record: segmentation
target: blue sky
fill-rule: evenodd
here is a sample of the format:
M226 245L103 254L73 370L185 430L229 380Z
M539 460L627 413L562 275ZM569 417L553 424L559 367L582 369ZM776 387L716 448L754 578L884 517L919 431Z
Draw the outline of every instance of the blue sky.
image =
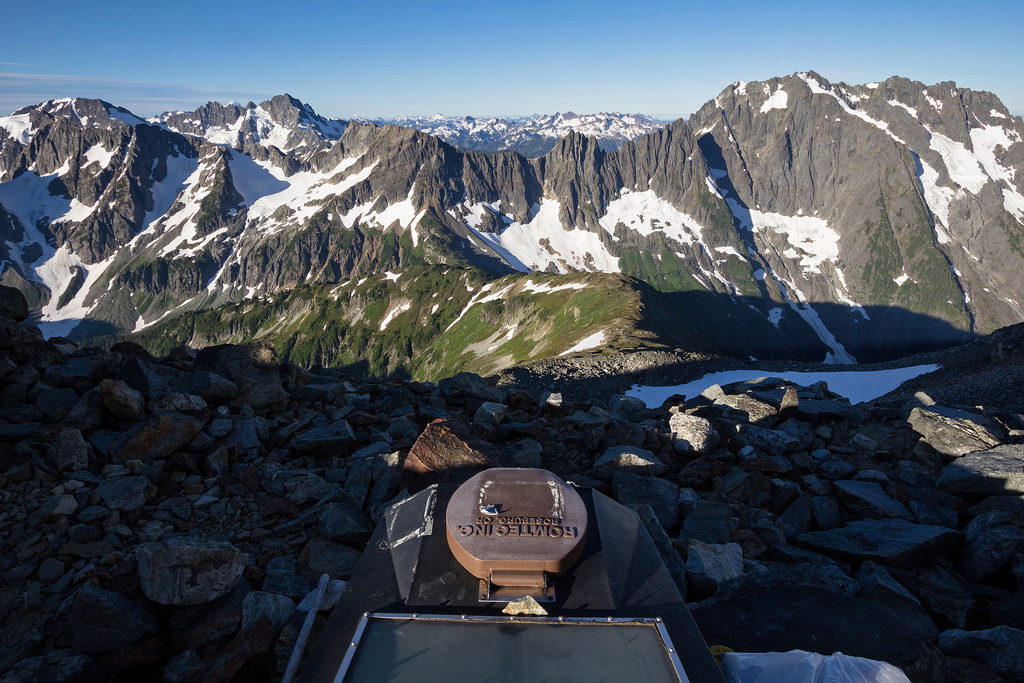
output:
M962 87L995 92L1013 113L1024 115L1024 42L1018 33L1024 21L1024 2L999 0L969 6L948 1L829 2L691 2L518 0L510 2L308 2L288 5L260 0L244 3L185 0L173 3L50 0L45 7L9 0L3 6L5 30L0 46L0 115L56 96L100 97L145 116L169 110L191 110L208 101L261 101L285 91L330 117L432 114L488 116L562 112L635 111L667 119L689 115L729 84L813 70L834 81L865 83L900 75L929 84L953 79Z

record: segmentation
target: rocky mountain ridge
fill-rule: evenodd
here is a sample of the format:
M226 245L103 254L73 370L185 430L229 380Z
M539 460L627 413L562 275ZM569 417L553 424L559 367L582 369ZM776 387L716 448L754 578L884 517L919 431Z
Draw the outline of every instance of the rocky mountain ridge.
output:
M895 663L914 681L1020 680L1024 574L1024 481L1024 415L1010 406L937 406L923 392L911 400L851 405L820 384L802 388L772 378L708 389L698 398L651 409L620 393L580 402L463 373L438 383L388 382L278 364L271 349L260 345L177 348L159 360L129 342L106 351L42 337L17 292L0 288L0 606L4 643L0 681L154 680L181 681L280 680L307 612L319 608L319 632L385 505L439 478L494 465L547 468L581 486L593 486L638 511L708 642L744 651L837 651ZM975 344L977 371L996 359L1019 380L1024 335L1019 327ZM326 598L315 608L309 594L323 573L330 579Z
M0 120L0 254L3 282L24 290L47 333L77 336L124 334L160 319L290 290L301 284L329 284L417 265L477 266L497 276L517 271L621 273L645 281L691 314L720 350L741 357L872 361L956 343L1021 320L1024 208L1018 170L1024 169L1024 125L993 96L946 84L928 86L898 78L858 87L832 83L807 72L763 83L736 83L686 121L679 120L606 153L596 139L571 132L540 158L460 151L438 138L405 128L350 123L339 133L286 95L254 108L212 106L173 121L197 121L195 132L218 130L216 142L128 118L106 103L46 104Z
M300 158L310 156L339 138L348 122L321 117L309 106L286 94L277 96L259 105L251 102L244 106L236 103L225 105L211 102L193 112L170 112L148 119L149 122L179 133L190 135L215 143L239 149L252 145L275 148L284 153L297 154Z

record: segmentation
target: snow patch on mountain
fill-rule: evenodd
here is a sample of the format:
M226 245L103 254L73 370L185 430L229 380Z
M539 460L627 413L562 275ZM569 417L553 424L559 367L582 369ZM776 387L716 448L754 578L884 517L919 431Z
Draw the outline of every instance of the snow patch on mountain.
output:
M28 145L31 141L33 132L29 114L21 114L4 117L0 117L0 127L6 130L11 136L15 140L23 145Z
M977 195L989 179L981 166L977 157L973 154L961 143L953 140L935 131L928 131L932 134L929 143L930 148L939 153L942 158L951 179L960 186L973 194Z
M50 193L49 184L67 170L66 166L54 172L41 176L34 171L27 171L6 183L0 184L0 204L9 212L16 216L26 230L34 230L34 226L41 222L45 224L62 220L71 210L71 200Z
M1013 144L1021 142L1021 136L1017 131L1009 130L1000 126L984 126L980 128L972 128L970 134L975 157L988 176L996 182L1004 181L1007 187L1000 187L1003 197L1004 209L1024 223L1024 195L1019 190L1020 185L1016 183L1016 170L1000 164L996 155L997 149L1008 150Z
M83 167L87 167L97 162L102 169L106 169L115 154L114 150L107 151L102 144L95 144L90 147L83 156L85 160Z
M606 342L607 331L602 330L588 336L570 348L557 355L563 356L599 347Z
M525 224L510 222L499 234L482 232L467 221L467 224L482 241L497 252L516 269L525 272L548 269L552 267L560 273L566 273L573 270L619 273L618 258L612 255L596 233L578 229L566 230L559 219L560 203L552 199L545 199L539 204L534 204L531 213L532 219ZM471 213L480 214L471 206L466 206Z
M168 241L160 250L160 256L178 258L193 253L209 242L212 235L198 236L196 219L200 211L202 202L209 194L210 188L201 184L201 177L206 169L201 164L185 181L186 188L179 196L180 208L169 214L163 222L164 234L169 233L174 230L179 230L178 234Z
M359 159L347 159L338 168L326 173L310 171L302 171L286 177L283 171L267 162L255 162L287 186L273 194L261 196L251 204L248 215L250 219L257 219L262 229L272 233L282 230L284 226L269 219L278 209L286 205L295 212L291 215L292 221L305 222L321 209L323 200L335 195L341 194L369 177L378 162L376 161L357 172L345 175L344 171Z
M177 198L190 184L190 180L199 168L199 160L180 155L166 157L166 166L167 170L165 178L161 181L154 183L150 190L153 202L153 207L144 217L140 231L132 241L131 246L137 244L142 236L150 234L157 222L167 215Z
M459 315L445 330L446 333L459 322L474 305L486 303L490 301L501 300L517 284L514 282L499 290L489 294L487 293L493 289L496 283L492 282L482 286L479 291L474 294ZM467 287L468 291L472 291L472 287Z
M733 198L727 198L726 202L743 227L755 233L778 234L785 235L789 248L781 251L786 257L798 259L805 273L821 273L821 264L826 261L835 263L839 257L838 241L840 233L829 227L824 219L813 216L791 216L770 212L763 212L745 207Z
M375 224L382 229L386 229L397 222L402 229L411 228L425 214L425 210L418 212L413 202L415 183L410 190L406 199L389 205L379 212L370 210L374 204L358 208L363 209L359 222L363 224ZM417 241L415 230L413 230L412 236L415 247Z
M984 126L980 128L971 128L970 133L974 155L985 171L994 180L1004 180L1013 187L1015 176L1015 170L1001 165L998 161L995 153L997 148L1009 149L1013 144L1022 141L1018 132L998 126Z
M384 331L396 316L410 309L411 307L411 302L406 301L392 308L386 315L379 325L380 331Z
M780 87L774 93L770 93L769 85L765 84L765 94L770 96L761 106L760 111L763 114L775 109L785 109L788 105L788 93Z
M866 371L803 372L789 371L778 372L773 375L793 382L802 386L808 386L820 381L827 382L829 390L846 397L854 404L869 401L891 392L910 379L937 370L941 366L930 364L882 370ZM668 386L653 386L635 385L624 393L642 399L649 408L658 408L673 395L680 395L686 399L697 396L714 384L724 385L757 379L764 376L764 370L734 370L707 374L695 381L680 385Z
M534 293L549 293L567 290L581 290L586 288L586 283L580 282L574 282L553 286L547 282L536 283L532 281L527 281L523 286L523 291Z
M957 194L955 190L938 184L939 173L916 153L912 153L917 166L917 172L926 204L939 223L948 230L949 222L950 204ZM947 234L943 231L937 231L939 243L944 243L948 241Z
M916 119L918 118L918 114L917 109L897 100L893 99L888 101L888 104L895 107L899 107L905 109L910 115Z
M111 119L120 121L130 126L143 125L147 123L146 121L138 117L126 110L118 107L108 106L106 109ZM82 125L85 125L84 120Z
M157 323L177 311L178 311L194 301L196 297L188 299L177 306L167 310L157 317L148 322L144 321L143 315L139 315L134 328L132 332L139 332Z
M614 234L617 225L622 224L646 237L657 231L682 244L703 243L702 233L704 228L694 219L657 195L653 190L635 192L623 187L619 196L607 205L606 214L597 221L610 235Z
M234 187L242 195L244 204L251 206L264 197L275 195L288 189L289 185L283 173L273 165L256 161L248 155L233 151L229 156L229 166Z
M748 259L742 254L734 247L730 246L721 246L719 247L715 247L714 251L723 254L727 256L732 255L737 257L744 262L748 262Z
M116 257L116 254L96 264L87 265L68 249L67 252L55 254L44 267L48 276L56 278L56 290L51 288L52 295L49 301L41 310L41 318L38 324L45 337L66 336L97 306L95 301L90 305L86 304L93 286L99 282ZM76 293L64 306L58 307L60 296L73 280L84 276L84 280ZM66 249L66 244L61 249Z

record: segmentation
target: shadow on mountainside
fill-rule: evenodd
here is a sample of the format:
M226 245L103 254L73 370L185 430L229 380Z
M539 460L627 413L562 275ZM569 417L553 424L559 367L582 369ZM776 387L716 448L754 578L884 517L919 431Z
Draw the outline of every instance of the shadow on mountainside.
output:
M980 406L995 407L1024 413L1024 403L1019 388L1024 381L1024 323L1000 329L962 345L927 351L875 363L842 366L797 360L751 360L747 358L718 356L674 350L629 349L616 353L596 351L571 357L548 359L506 369L499 373L499 383L539 392L550 391L560 392L569 401L585 401L623 393L634 385L671 386L696 380L707 374L735 370L753 370L765 376L792 371L802 372L883 370L929 364L938 365L938 369L905 381L897 388L872 402L902 406L922 391L941 405Z
M706 332L722 353L739 358L754 358L760 360L793 360L811 362L824 362L828 353L839 359L843 350L859 363L883 362L919 353L960 345L978 338L976 333L959 329L945 320L896 306L866 306L857 309L834 303L792 304L766 304L764 299L753 297L728 297L702 290L663 294L671 304Z

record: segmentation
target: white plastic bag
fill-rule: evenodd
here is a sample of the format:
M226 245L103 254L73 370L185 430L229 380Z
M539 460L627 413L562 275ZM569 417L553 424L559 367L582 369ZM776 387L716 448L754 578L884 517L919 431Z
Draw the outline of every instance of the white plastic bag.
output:
M722 669L730 683L909 683L909 680L899 668L885 662L850 656L837 652L829 656L798 650L788 652L750 653L727 652L723 655Z

